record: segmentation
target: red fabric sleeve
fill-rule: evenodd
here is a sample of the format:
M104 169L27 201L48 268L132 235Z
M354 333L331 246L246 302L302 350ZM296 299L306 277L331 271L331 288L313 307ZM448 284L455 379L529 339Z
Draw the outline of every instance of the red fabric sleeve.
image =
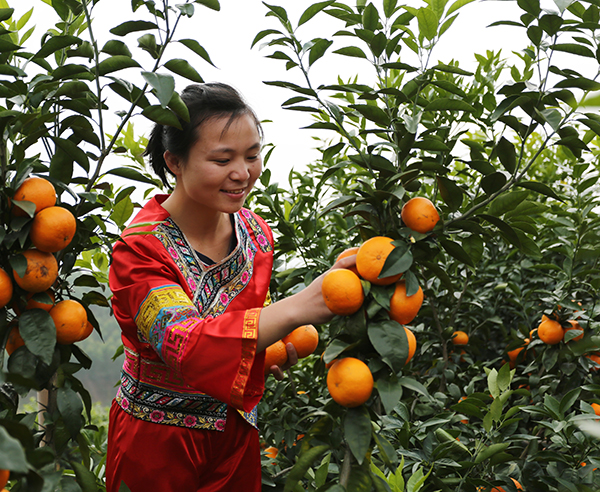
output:
M230 303L224 313L213 318L203 318L191 300L191 292L181 273L159 240L151 235L130 236L115 245L110 273L110 286L113 293L112 303L115 315L122 328L125 343L131 343L144 357L148 357L149 347L171 368L179 372L189 386L237 408L249 411L258 403L262 394L264 382L263 372L264 352L256 355L256 345L260 307L265 299L259 300L261 289L256 289L252 282Z

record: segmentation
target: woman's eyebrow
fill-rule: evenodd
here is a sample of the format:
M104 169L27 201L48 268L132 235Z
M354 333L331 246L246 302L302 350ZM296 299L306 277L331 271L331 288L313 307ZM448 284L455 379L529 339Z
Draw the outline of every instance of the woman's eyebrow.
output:
M208 152L211 153L221 153L234 152L237 150L229 147L217 147L219 148L212 149ZM261 148L261 144L262 143L258 142L253 145L249 147L246 151L254 150L258 150Z

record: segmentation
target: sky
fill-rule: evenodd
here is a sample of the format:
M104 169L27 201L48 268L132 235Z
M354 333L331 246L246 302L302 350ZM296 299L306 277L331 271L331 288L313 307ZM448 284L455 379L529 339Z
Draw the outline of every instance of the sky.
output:
M268 166L271 170L273 179L285 186L290 169L302 170L305 165L317 157L313 134L301 128L313 122L309 114L295 111L283 110L280 105L295 94L286 90L265 85L264 80L299 80L299 73L293 70L286 72L282 61L265 58L273 49L250 46L258 31L271 28L280 29L278 21L272 17L266 17L267 8L260 0L220 0L221 10L217 12L196 4L195 15L190 19L184 19L178 28L178 39L195 38L208 52L217 68L212 67L179 43L168 55L185 58L192 63L206 82L218 81L233 85L244 95L261 119L272 121L264 124L265 142L274 144L275 148ZM498 20L517 19L519 10L513 1L475 1L461 9L457 20L444 36L434 52L434 60L449 61L454 58L466 69L475 67L474 53L501 49L504 56L510 56L512 51L521 49L527 44L523 30L512 27L486 27ZM129 0L99 0L94 10L94 30L100 44L113 37L108 30L124 21L140 18L143 7L135 14L131 13ZM347 79L357 74L362 78L369 73L368 66L356 59L337 55L326 56L313 65L311 72L317 83L336 83L338 74ZM52 9L40 0L7 0L18 17L34 6L34 14L28 26L37 25L36 36L52 26L44 23L55 19ZM305 41L318 37L330 37L336 31L345 27L342 23L322 13L298 30L299 37ZM285 7L294 24L304 10L315 2L307 0L272 0L268 3ZM140 116L134 120L137 133L149 133L150 124ZM136 46L140 33L133 33L124 38L129 47ZM147 68L152 60L144 52L138 57L134 51L134 56ZM181 90L189 83L182 78L176 78L176 89ZM417 0L407 0L408 5L418 7L424 4ZM133 79L138 76L130 68L126 73ZM114 103L110 103L111 111L120 101L116 95ZM374 0L374 5L380 5L382 0ZM335 43L345 42L348 38L342 38ZM335 44L330 51L343 45ZM110 133L115 127L105 129Z

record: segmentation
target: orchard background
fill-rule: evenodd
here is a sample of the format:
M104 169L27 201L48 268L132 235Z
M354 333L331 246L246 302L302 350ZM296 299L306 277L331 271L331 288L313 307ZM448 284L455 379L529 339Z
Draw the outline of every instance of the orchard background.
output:
M518 0L519 15L495 22L499 37L525 31L528 43L513 55L473 46L477 66L468 70L452 59L435 60L430 54L471 1L359 2L307 2L302 15L289 18L285 6L266 3L264 25L257 26L253 47L281 64L280 77L265 84L290 95L283 107L312 117L309 127L320 156L300 171L291 171L287 185L271 182L269 141L265 150L266 169L248 205L268 220L278 240L271 290L275 300L302 288L331 265L340 252L378 235L393 238L395 247L384 268L385 275L402 274L409 294L422 288L426 300L410 325L418 346L409 362L406 333L388 314L393 288L363 282L365 300L359 312L319 327L318 350L292 368L281 383L269 377L259 411L263 445L279 449L276 457L263 455L263 490L356 491L472 491L479 490L592 491L600 489L600 434L593 404L600 404L600 386L597 382L599 257L598 162L600 119L598 115L600 6L597 1ZM31 248L32 210L24 203L25 217L14 216L13 193L28 176L41 176L53 182L60 204L77 217L77 232L68 247L54 253L60 267L54 296L81 301L97 333L83 343L55 344L55 325L41 309L15 310L27 294L16 287L0 318L1 346L16 322L26 345L0 357L0 470L10 470L9 491L103 491L107 425L105 411L98 411L83 375L98 362L91 355L111 332L107 273L112 245L142 200L158 190L159 182L145 170L141 155L145 142L132 125L141 118L177 125L175 116L188 117L175 88L175 80L202 81L202 67L213 62L199 39L180 38L177 26L220 6L217 0L198 0L179 3L132 0L131 13L108 31L96 32L92 12L103 1L52 0L57 22L41 38L32 36L36 9L18 18L5 0L0 0L0 218L1 267L10 274L24 271L23 252ZM351 356L366 362L376 382L370 398L359 407L345 408L333 401L326 387L327 362ZM421 234L407 228L400 218L403 204L417 195L431 199L442 217L431 232ZM577 321L582 330L569 330L558 344L545 344L535 332L544 315L562 322ZM356 67L356 75L345 79L332 72L327 82L313 80L313 67L342 59ZM304 40L304 27L325 18L332 30ZM453 344L454 331L468 334L467 345ZM39 410L30 398L45 402Z

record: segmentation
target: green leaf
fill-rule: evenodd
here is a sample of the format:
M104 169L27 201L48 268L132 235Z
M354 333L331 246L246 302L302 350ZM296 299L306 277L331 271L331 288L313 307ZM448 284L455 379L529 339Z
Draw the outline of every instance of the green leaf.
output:
M142 111L142 115L154 122L164 125L171 126L181 129L181 125L177 117L171 110L163 108L159 105L152 105L147 107Z
M403 326L396 322L391 320L385 320L374 323L370 323L368 327L368 337L374 347L381 356L389 361L395 372L399 372L405 365L409 354L409 348L407 336Z
M540 18L539 23L540 27L550 36L553 36L558 33L563 23L563 19L559 15L553 14L545 14Z
M544 183L533 181L523 181L518 183L517 182L517 186L528 189L557 200L563 201L549 186Z
M446 17L450 15L454 12L458 10L468 4L474 1L475 0L456 0L450 7L446 13Z
M431 397L423 384L412 378L404 376L399 379L400 384L405 388L415 391L426 397L430 398Z
M0 22L3 22L9 20L12 16L14 12L14 8L0 8Z
M288 475L285 483L284 492L294 492L296 486L304 477L309 468L313 465L314 461L330 449L330 445L322 444L324 445L319 445L302 452Z
M497 398L500 394L499 387L497 381L498 373L496 369L490 369L487 375L488 390L493 398Z
M305 10L301 16L298 23L298 27L302 25L308 21L325 8L335 2L335 0L328 0L326 1L318 2L312 5Z
M57 406L60 413L63 418L64 423L71 437L75 438L79 433L83 423L82 413L83 411L83 404L76 392L69 388L65 387L62 387L57 390Z
M384 110L375 105L369 104L353 104L348 106L357 111L367 119L376 123L383 127L387 127L390 121L388 116Z
M192 66L187 60L181 59L171 59L164 64L165 68L166 68L176 74L186 78L194 82L203 83L204 81L200 75Z
M113 72L129 68L140 67L139 63L130 57L122 55L116 55L108 58L102 61L98 65L98 71L100 75L106 75Z
M164 75L152 72L140 72L145 81L153 88L162 108L166 108L174 94L175 88L175 79L170 75Z
M481 185L483 189L486 193L490 195L500 191L507 181L506 175L502 172L498 171L484 177L481 181Z
M399 246L395 247L386 259L378 278L383 278L393 276L405 272L410 269L413 263L413 254L406 243L403 243Z
M220 11L220 4L218 0L194 0L194 3L197 3L205 6L211 9L216 11Z
M426 106L425 105L424 111L455 111L474 112L475 108L470 104L458 99L446 98L436 98Z
M437 176L437 181L440 194L445 203L447 204L451 211L457 211L461 207L463 200L463 191L455 182L444 176Z
M353 46L348 46L350 47L344 47L334 51L332 52L334 53L346 56L366 59L367 57L363 50L357 47Z
M512 378L511 370L509 364L504 364L498 372L497 381L498 386L501 393L505 391L509 388Z
M45 58L49 55L61 49L64 49L73 45L76 44L78 45L82 43L81 39L77 37L69 35L62 36L53 36L46 40L43 45L41 49L34 55L34 58Z
M379 21L379 15L377 10L375 6L371 3L369 3L362 13L362 23L365 29L373 32L378 29Z
M324 55L326 51L333 42L333 41L325 39L318 39L312 46L309 51L309 66L311 66L319 59Z
M344 418L344 435L351 451L359 464L362 464L369 449L371 441L371 435L372 431L371 424L371 420L368 409L363 405L357 407L348 409Z
M554 87L559 88L577 88L588 91L600 91L600 82L588 79L584 77L577 77L575 78L568 78L561 81L557 83Z
M23 48L20 47L20 46L13 43L5 39L0 39L0 52L7 52L16 51Z
M506 213L513 210L530 195L528 191L512 191L510 192L504 193L493 200L489 205L488 214L492 215L496 217L500 217Z
M75 473L76 481L80 485L82 492L98 492L98 487L96 483L96 475L87 468L80 463L72 461L70 463Z
M151 55L153 59L157 59L160 55L160 50L155 38L154 34L148 33L138 38L138 46L147 52Z
M559 414L563 415L572 407L574 403L578 401L581 393L581 388L574 388L564 395L560 402L559 409Z
M119 55L123 56L132 57L132 54L126 44L121 41L117 40L109 40L103 47L100 51L112 56L116 56Z
M503 451L509 447L510 443L505 442L503 443L496 443L482 449L475 458L474 463L477 464L481 463L496 454Z
M131 180L137 181L151 185L158 186L157 182L146 176L142 174L138 171L132 168L122 167L111 169L104 174L109 174L119 176Z
M19 441L11 436L3 426L0 426L0 469L12 471L18 473L28 473L29 468L24 450Z
M196 40L192 39L182 39L177 42L182 44L205 60L211 65L216 68L210 57L208 53Z
M109 32L116 35L120 36L124 36L132 32L154 29L158 29L158 25L153 22L145 21L127 21L109 30Z
M580 44L572 43L562 43L556 44L550 46L551 49L576 55L581 56L592 58L596 58L594 52L587 47Z
M469 255L462 247L461 245L442 236L439 239L440 244L447 253L459 261L470 266L474 266L473 259Z
M470 76L474 75L473 73L460 68L453 65L448 65L439 63L433 67L431 68L434 70L450 73L458 74L459 75Z
M77 162L86 172L89 172L89 168L90 169L88 156L86 154L80 147L70 140L57 137L52 137L52 139L58 149L59 149L67 155L71 161Z
M514 145L503 136L498 142L495 149L498 157L500 161L506 170L511 174L515 173L517 161L516 151Z
M42 309L28 309L18 317L19 331L27 347L32 353L40 358L45 364L50 365L53 357L56 343L56 330L54 322L48 313Z
M134 205L129 196L127 196L115 204L112 211L110 215L110 219L114 221L121 230L134 212Z
M439 19L433 10L429 8L421 8L417 10L416 16L418 21L419 31L427 40L432 41L436 37L439 25Z
M392 414L394 408L399 402L403 392L402 390L402 386L394 374L390 379L385 379L381 378L377 380L376 387L382 403L387 414Z

